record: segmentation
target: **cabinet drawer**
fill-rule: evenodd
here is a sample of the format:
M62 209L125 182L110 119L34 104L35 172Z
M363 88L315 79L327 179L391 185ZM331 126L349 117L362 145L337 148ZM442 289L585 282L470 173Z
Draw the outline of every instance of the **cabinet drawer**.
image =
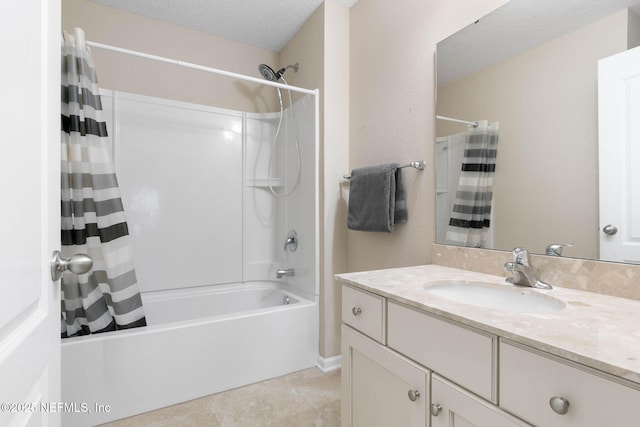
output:
M576 364L565 364L558 358L543 355L534 350L522 348L501 340L499 372L500 407L535 425L549 427L577 426L584 427L623 426L637 425L640 419L640 391L610 380L606 375ZM568 400L568 409L565 415L558 414L551 408L551 398L561 398ZM561 403L556 399L556 404Z
M342 286L342 321L366 335L383 344L386 343L384 331L385 317L385 298L346 286Z
M463 387L490 401L497 403L496 382L496 361L497 337L472 329L402 305L389 301L388 306L388 346Z

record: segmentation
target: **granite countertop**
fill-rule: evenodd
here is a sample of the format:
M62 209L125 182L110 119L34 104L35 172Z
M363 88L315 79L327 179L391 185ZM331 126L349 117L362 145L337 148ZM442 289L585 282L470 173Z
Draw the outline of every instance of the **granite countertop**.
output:
M502 277L435 265L419 266L341 274L335 276L342 282L387 298L526 345L628 380L640 388L640 301L569 289L555 286L552 290L537 290L517 287L528 292L537 292L551 296L565 303L567 307L558 311L538 313L528 313L496 309L490 309L456 302L427 292L424 286L445 280L478 281L514 288Z

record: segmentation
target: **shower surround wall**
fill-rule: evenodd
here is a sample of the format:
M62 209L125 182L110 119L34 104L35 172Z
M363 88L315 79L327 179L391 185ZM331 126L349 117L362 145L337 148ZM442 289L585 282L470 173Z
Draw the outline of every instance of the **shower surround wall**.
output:
M312 96L303 98L294 105L295 122L302 159L301 183L288 198L276 198L268 188L268 161L280 113L247 113L120 92L105 91L103 102L107 111L113 110L113 136L116 164L133 242L139 283L143 292L258 280L273 280L279 268L294 268L296 275L286 280L310 298L317 294L316 264L314 104ZM297 164L289 114L286 110L275 151L271 185L278 192L289 191L295 179ZM288 229L295 229L300 237L297 252L283 251Z
M436 208L436 242L445 242L447 229L454 203L462 164L464 156L465 136L465 132L437 138L436 141Z

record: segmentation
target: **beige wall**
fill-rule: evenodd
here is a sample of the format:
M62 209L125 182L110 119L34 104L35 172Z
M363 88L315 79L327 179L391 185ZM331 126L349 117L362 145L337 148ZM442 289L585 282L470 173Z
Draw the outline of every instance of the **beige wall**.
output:
M628 15L628 48L630 49L635 47L640 46L640 15L630 12Z
M524 246L536 253L543 253L548 244L573 242L574 246L566 249L565 255L593 259L598 257L598 216L597 67L597 60L627 49L627 14L625 10L449 85L438 89L438 114L471 120L500 121L498 153L494 186L494 247L504 249ZM465 127L438 121L438 135L461 132Z
M321 5L290 42L280 53L280 63L285 64L300 62L300 74L285 75L289 83L299 86L320 89L320 163L319 167L320 207L319 217L320 229L320 356L331 357L340 353L339 341L340 317L340 294L334 280L334 274L346 271L346 236L345 229L346 207L340 196L340 178L348 169L349 92L348 88L349 46L345 41L349 39L349 10L328 0Z
M323 94L325 123L322 172L324 187L322 193L324 204L321 225L323 230L324 244L321 257L323 266L321 273L323 312L320 349L322 356L328 357L340 354L341 295L340 290L334 279L334 274L346 272L348 259L346 225L346 204L343 198L343 175L349 171L349 87L350 47L348 42L350 27L350 11L327 0L325 3L326 21L324 37L325 47L325 86Z
M84 0L62 0L62 30L72 33L74 27L84 28L88 40L234 72L259 77L258 64L263 63L277 66L279 58L278 53L199 32ZM229 78L112 52L97 48L92 48L100 85L105 88L238 110L259 112L276 110L277 99L272 88L234 80Z
M325 6L321 5L300 29L292 39L280 52L278 56L276 67L286 66L284 65L299 63L299 69L297 73L290 69L285 72L284 77L289 84L296 86L307 88L317 88L323 91L324 81L323 56L324 46L323 37L325 21Z
M403 171L408 199L409 220L407 224L397 225L393 233L348 232L348 270L353 271L422 264L431 260L431 243L435 241L434 174L434 51L437 42L506 2L506 0L426 0L422 1L402 0L391 2L383 0L360 0L351 10L350 135L350 149L349 156L351 168L392 161L402 163L424 159L427 163L427 170L420 172L412 169Z

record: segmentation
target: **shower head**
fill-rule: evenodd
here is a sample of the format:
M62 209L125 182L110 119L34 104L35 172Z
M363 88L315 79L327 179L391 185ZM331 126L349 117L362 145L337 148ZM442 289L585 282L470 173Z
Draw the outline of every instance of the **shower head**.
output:
M269 66L265 64L260 64L258 68L263 78L269 81L278 81L281 75L275 71Z
M269 66L265 64L260 64L258 68L262 77L269 81L277 82L282 76L285 71L289 68L293 68L296 73L299 67L299 63L292 65L288 65L282 68L276 72Z

